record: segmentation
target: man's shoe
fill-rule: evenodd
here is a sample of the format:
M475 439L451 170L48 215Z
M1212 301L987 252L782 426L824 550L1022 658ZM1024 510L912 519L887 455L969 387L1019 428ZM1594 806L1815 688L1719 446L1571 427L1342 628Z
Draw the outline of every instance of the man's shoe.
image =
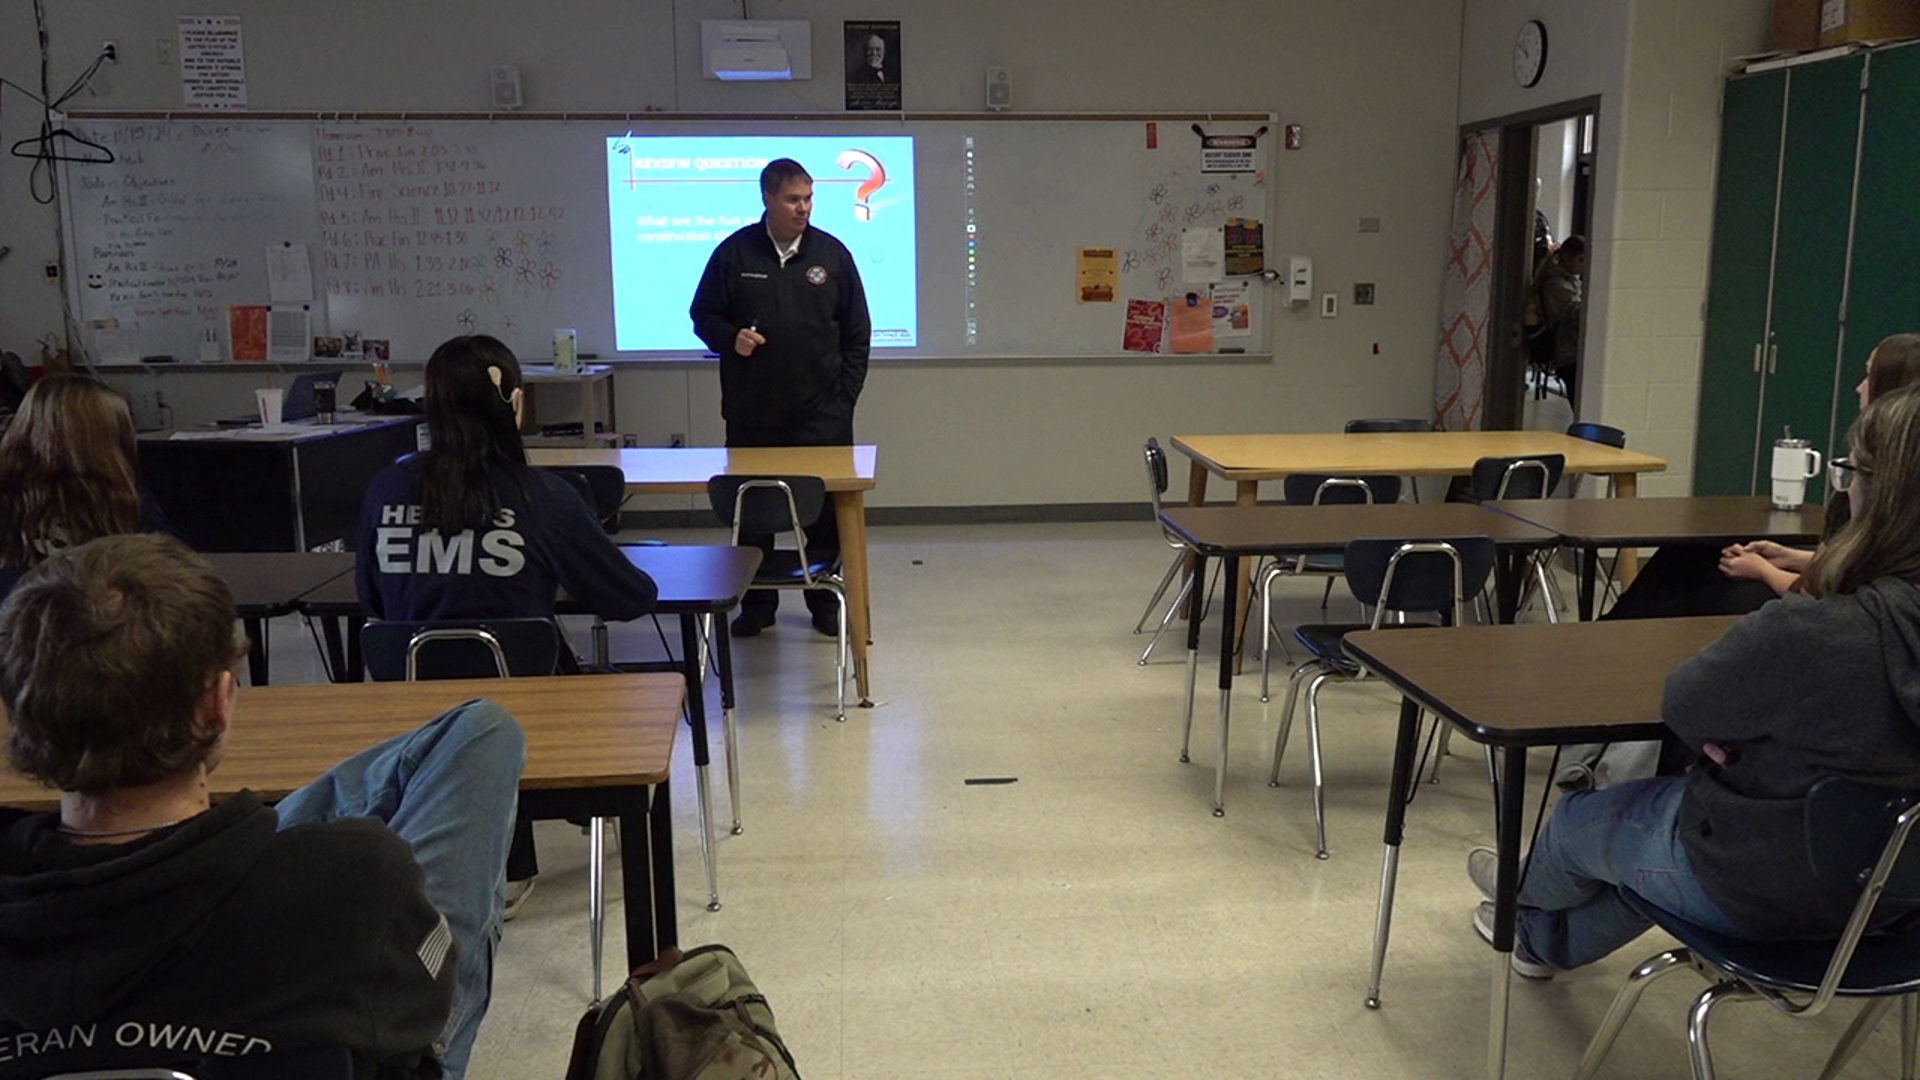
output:
M776 620L773 612L744 611L731 623L730 632L733 638L744 638L757 636L762 630L772 626Z
M1532 957L1525 952L1516 936L1513 950L1510 956L1510 965L1513 972L1525 978L1540 981L1551 980L1557 969ZM1491 946L1493 942L1493 928L1495 916L1494 904L1487 900L1476 907L1473 918L1473 924L1480 937Z
M1497 888L1498 855L1495 849L1482 846L1471 849L1467 858L1467 875L1486 901L1491 901L1496 898Z
M838 637L839 631L839 617L837 611L829 609L813 611L811 615L812 626L817 632L830 637Z
M517 916L534 889L537 878L529 878L521 880L508 882L506 886L505 903L502 921L511 921Z

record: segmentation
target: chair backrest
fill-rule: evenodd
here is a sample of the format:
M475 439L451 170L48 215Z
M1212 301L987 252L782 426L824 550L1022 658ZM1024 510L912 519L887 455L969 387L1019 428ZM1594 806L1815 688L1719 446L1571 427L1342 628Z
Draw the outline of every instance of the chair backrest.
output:
M1566 434L1572 437L1594 442L1616 448L1624 448L1626 444L1626 434L1624 430L1607 425L1589 422L1575 422L1567 427Z
M565 466L539 466L540 470L560 476L582 496L608 533L619 532L619 516L627 498L625 474L621 468L611 465L569 465Z
M1437 613L1451 625L1464 621L1464 600L1481 592L1495 562L1495 544L1486 535L1406 539L1356 539L1345 547L1346 580L1356 600L1375 609L1374 626L1380 625L1386 612L1415 613Z
M1398 502L1402 480L1396 476L1373 475L1361 476L1331 476L1319 474L1291 474L1282 482L1286 502L1291 505L1327 505L1384 504Z
M1804 815L1808 856L1816 875L1831 886L1859 891L1859 899L1814 997L1790 1011L1816 1013L1832 998L1863 936L1890 917L1910 913L1920 906L1920 852L1909 841L1915 825L1920 822L1920 792L1871 786L1837 776L1819 780L1808 793ZM1894 901L1894 912L1879 910L1885 901Z
M1474 497L1479 500L1545 498L1550 496L1557 486L1565 468L1565 456L1560 454L1546 454L1509 457L1483 457L1475 463L1471 477L1471 487Z
M545 618L504 618L483 620L416 621L400 620L368 622L360 631L366 671L375 681L551 675L560 671L560 636L555 622Z
M1167 458L1165 452L1154 437L1149 437L1143 447L1143 452L1149 485L1151 507L1156 520L1162 508L1162 499L1169 487L1169 475Z
M722 523L731 526L735 544L743 533L754 534L793 532L803 551L805 546L804 526L819 518L826 501L824 480L816 476L733 475L724 474L711 477L707 483L710 506Z
M63 1073L43 1078L47 1080L201 1080L351 1080L356 1075L351 1053L344 1045L226 1057L213 1057L186 1067L194 1069L191 1074L172 1068L123 1068Z
M1345 433L1416 432L1430 432L1434 430L1432 420L1412 418L1371 418L1349 420L1344 427Z

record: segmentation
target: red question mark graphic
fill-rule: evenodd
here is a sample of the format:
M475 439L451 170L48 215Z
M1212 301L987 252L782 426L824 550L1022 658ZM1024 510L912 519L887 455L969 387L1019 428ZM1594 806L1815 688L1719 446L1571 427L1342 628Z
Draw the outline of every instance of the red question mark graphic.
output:
M870 198L886 181L885 171L878 159L866 151L855 149L850 149L841 153L837 159L837 165L843 169L851 169L855 164L865 165L869 171L869 177L857 187L854 211L856 220L872 221Z

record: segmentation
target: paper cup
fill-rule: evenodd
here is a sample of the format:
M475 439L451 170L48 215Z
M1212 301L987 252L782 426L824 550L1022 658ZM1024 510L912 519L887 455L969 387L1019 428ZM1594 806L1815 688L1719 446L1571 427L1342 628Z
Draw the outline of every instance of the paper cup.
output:
M256 398L262 427L276 427L281 425L284 396L284 390L279 388L256 388Z

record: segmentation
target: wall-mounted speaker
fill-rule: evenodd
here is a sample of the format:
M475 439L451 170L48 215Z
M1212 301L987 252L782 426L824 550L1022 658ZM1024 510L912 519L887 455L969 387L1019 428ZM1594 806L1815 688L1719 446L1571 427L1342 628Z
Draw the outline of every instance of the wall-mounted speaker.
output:
M517 66L509 64L493 66L490 70L491 106L496 109L519 109L523 103L520 75Z
M986 76L986 104L988 109L996 111L1010 109L1012 102L1012 84L1009 69L996 67L987 69Z

